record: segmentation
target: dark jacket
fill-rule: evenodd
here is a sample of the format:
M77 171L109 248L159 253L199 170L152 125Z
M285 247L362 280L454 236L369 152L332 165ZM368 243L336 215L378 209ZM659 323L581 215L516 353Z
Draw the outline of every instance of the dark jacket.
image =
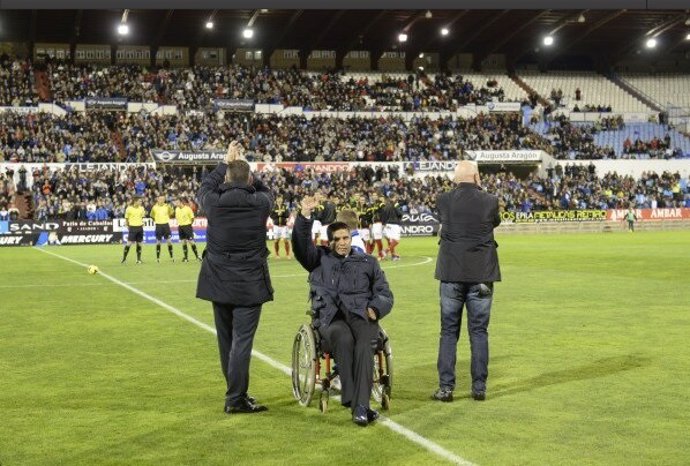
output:
M500 222L498 198L483 191L472 183L460 183L456 189L439 195L437 201L437 208L441 222L440 245L437 261L435 278L442 281L456 282L483 283L500 281L501 277L496 248L499 246L494 239L493 230Z
M314 326L328 326L340 308L344 312L351 312L367 320L367 307L374 309L379 319L390 313L393 305L393 297L384 274L376 258L352 249L347 257L340 256L326 247L321 246L317 247L312 243L311 236L312 221L304 218L300 213L297 218L293 229L292 240L294 255L303 267L309 272L310 296L315 317Z
M381 208L379 215L381 222L385 224L400 224L402 218L403 212L400 206L389 199Z
M222 163L204 178L197 194L197 201L207 216L207 245L200 271L196 297L219 303L246 306L259 305L274 298L268 269L267 258L269 253L266 247L266 221L273 207L273 199L268 189L257 179L253 185L234 185L223 183L227 165Z

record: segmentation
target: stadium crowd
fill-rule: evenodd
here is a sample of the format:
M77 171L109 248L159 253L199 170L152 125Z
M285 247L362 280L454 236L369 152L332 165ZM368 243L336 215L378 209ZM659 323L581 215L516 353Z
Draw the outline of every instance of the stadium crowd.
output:
M383 75L381 80L371 81L366 77L356 78L332 71L305 72L295 68L280 70L232 65L219 67L197 66L186 68L168 68L152 69L139 65L118 65L72 64L61 62L49 62L47 66L50 85L54 100L60 102L82 99L86 97L123 97L135 102L152 102L178 105L181 110L210 108L215 99L251 99L257 103L276 104L308 110L353 111L431 111L454 110L460 105L485 103L493 100L504 101L504 91L494 81L478 85L457 74L438 74L431 78L423 73L410 74L403 78Z
M551 149L548 141L520 124L518 113L480 114L470 119L447 117L436 119L416 117L408 121L398 115L382 118L353 118L315 117L309 119L302 115L279 116L272 114L245 114L229 113L221 120L210 114L167 115L163 116L138 113L116 113L112 112L80 113L74 112L61 116L44 113L22 114L4 111L0 116L0 161L27 162L104 162L117 161L138 162L150 160L149 149L203 150L224 147L229 140L240 139L247 148L247 158L251 161L380 161L457 160L460 153L466 150L486 150Z
M214 99L249 99L255 102L299 107L305 110L374 111L455 111L459 106L504 100L504 92L497 82L475 83L458 74L436 74L382 75L376 80L365 75L348 75L337 72L307 72L296 69L278 70L231 65L219 67L199 66L188 68L149 68L139 65L72 64L50 60L40 67L45 68L50 90L46 95L71 111L66 115L0 113L0 161L31 162L62 162L143 161L149 159L150 148L195 150L224 147L228 140L239 139L247 146L250 160L276 161L367 160L454 160L462 150L542 149L559 159L578 158L616 158L613 148L597 146L592 135L600 131L620 128L624 124L620 116L605 117L591 125L577 125L553 113L544 116L550 127L545 137L521 123L519 114L480 114L473 118L446 117L438 120L419 116L408 121L401 117L339 119L298 115L283 117L250 113L241 114L216 111ZM0 64L0 105L17 106L36 105L38 96L31 62L2 55ZM178 105L178 115L158 116L97 111L86 113L73 112L64 104L69 101L90 97L123 97L133 101ZM667 141L634 141L624 154L643 152L652 157L676 158L684 156L679 149L670 147ZM533 95L525 104L535 107L537 98Z
M504 210L524 212L558 209L586 209L680 207L690 207L690 184L677 173L645 173L638 179L613 173L598 176L593 168L566 164L557 166L544 178L534 173L522 179L507 170L482 174L482 184L486 190L499 196ZM183 171L179 168L155 169L143 166L131 167L123 171L108 169L85 172L75 168L52 170L46 168L27 174L33 178L32 194L36 220L57 219L104 219L121 217L134 196L141 196L145 207L149 210L159 195L164 195L170 203L182 197L193 199L205 170ZM337 200L340 206L363 199L368 206L396 192L404 213L435 213L436 194L451 188L451 180L445 176L413 177L383 166L359 166L350 170L331 173L318 173L310 169L299 171L275 169L260 174L277 196L281 196L291 209L296 207L304 196L319 192Z
M34 80L34 71L30 61L13 58L3 53L0 57L0 106L35 106L38 102L38 94L35 89Z

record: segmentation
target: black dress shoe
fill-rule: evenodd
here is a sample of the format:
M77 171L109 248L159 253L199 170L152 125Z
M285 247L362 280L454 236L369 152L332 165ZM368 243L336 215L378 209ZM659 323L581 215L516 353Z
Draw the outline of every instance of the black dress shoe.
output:
M352 419L355 424L362 426L367 426L369 422L368 410L365 406L361 405L357 405L354 409Z
M486 398L486 392L482 390L480 391L474 391L473 389L472 394L472 398L477 401L484 401Z
M375 410L368 408L366 409L367 413L367 419L369 423L371 423L375 421L379 418L379 413Z
M248 414L261 412L269 410L267 407L250 401L248 398L241 398L236 404L225 407L225 413L230 414L246 413Z

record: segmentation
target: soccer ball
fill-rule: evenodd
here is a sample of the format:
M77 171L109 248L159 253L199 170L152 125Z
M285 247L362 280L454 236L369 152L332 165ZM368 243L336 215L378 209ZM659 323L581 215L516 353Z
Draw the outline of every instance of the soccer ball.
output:
M95 274L99 271L98 267L94 265L90 265L87 270L89 274Z

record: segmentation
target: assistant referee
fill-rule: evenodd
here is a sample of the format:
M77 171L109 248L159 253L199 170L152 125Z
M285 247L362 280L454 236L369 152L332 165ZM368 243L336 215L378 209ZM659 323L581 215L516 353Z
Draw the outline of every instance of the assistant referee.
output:
M165 239L167 243L170 258L174 263L173 248L171 237L171 231L169 223L171 215L173 215L173 208L165 202L165 196L160 196L157 199L157 203L152 208L150 214L154 221L155 225L156 247L156 261L160 262L161 239Z
M123 256L121 263L125 264L131 245L136 243L137 264L141 264L141 252L142 248L141 245L144 238L143 225L143 219L145 216L145 210L142 204L141 198L137 197L133 199L132 204L127 207L125 213L125 221L128 231L127 243L124 248Z
M182 243L183 255L183 262L188 262L188 242L191 246L191 248L197 260L201 260L198 253L194 238L194 233L192 225L194 218L194 213L188 204L188 199L183 197L177 200L177 205L175 211L175 217L178 223L178 228L179 238Z

